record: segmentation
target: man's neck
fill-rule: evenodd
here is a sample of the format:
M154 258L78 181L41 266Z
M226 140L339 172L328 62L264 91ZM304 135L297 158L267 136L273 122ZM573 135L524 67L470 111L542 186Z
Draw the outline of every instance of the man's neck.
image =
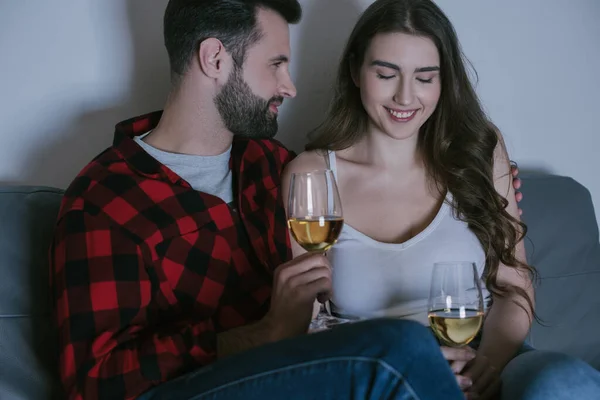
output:
M192 82L182 82L180 86L172 91L166 104L160 122L152 133L144 138L145 142L152 146L161 150L173 153L207 156L222 154L231 146L233 139L233 134L226 129L210 96L197 96L203 89L198 87Z

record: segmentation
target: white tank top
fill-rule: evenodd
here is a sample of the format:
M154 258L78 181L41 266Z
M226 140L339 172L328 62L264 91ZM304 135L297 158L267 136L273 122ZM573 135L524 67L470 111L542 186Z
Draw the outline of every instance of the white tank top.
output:
M427 306L431 277L434 263L452 261L469 261L475 263L481 277L485 264L485 254L479 241L466 223L454 217L451 206L444 202L434 219L422 232L404 243L394 244L378 242L345 223L337 242L327 253L333 269L333 311L361 318L389 317L413 319L427 326ZM337 178L336 158L334 152L329 152L329 167ZM488 293L482 281L483 297L487 300ZM447 197L448 203L452 200L450 193Z

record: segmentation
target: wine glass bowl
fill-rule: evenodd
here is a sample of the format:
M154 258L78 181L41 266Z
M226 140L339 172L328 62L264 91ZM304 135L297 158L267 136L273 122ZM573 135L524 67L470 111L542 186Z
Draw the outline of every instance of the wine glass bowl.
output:
M481 283L475 263L469 262L442 262L434 265L431 281L430 292L428 304L428 318L431 329L443 345L451 347L459 347L467 345L476 337L480 330L483 322L484 313Z
M343 218L339 194L333 173L328 169L303 173L293 173L291 177L288 204L288 226L295 241L308 252L317 251L325 252L336 242L343 226Z

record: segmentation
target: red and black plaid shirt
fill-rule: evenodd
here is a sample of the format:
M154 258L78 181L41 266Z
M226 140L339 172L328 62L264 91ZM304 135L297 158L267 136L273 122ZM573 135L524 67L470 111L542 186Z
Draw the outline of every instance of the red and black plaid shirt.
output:
M60 373L69 399L133 399L153 386L216 360L216 334L262 318L268 309L274 268L292 257L280 191L280 173L292 156L279 142L271 140L234 139L231 158L237 213L215 196L196 191L186 182L139 147L132 138L154 128L162 115L158 112L130 120L117 125L113 146L94 159L71 184L64 197L51 250L51 282L60 339Z

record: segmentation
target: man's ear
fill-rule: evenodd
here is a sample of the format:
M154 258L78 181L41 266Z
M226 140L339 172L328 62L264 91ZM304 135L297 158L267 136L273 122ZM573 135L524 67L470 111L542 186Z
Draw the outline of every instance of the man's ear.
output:
M209 38L201 42L197 53L198 61L201 71L210 78L217 79L227 73L227 65L226 65L230 58L221 41L215 38Z

